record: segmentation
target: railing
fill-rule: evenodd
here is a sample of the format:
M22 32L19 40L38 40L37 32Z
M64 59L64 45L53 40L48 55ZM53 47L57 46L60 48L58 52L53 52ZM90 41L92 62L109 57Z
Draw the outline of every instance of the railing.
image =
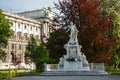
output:
M45 71L55 71L59 69L59 65L57 64L45 64Z
M93 70L105 70L104 65L104 63L90 63L90 69Z
M9 69L9 67L12 69L17 68L21 68L25 69L34 70L36 68L34 63L27 64L23 63L21 63L15 66L13 63L0 63L0 69Z
M104 71L105 67L104 69L104 63L90 63L89 66L90 66L90 70L95 70ZM59 64L45 64L45 71L55 71L59 70Z
M13 69L17 67L15 66L11 63L0 63L0 69L9 69L9 66Z

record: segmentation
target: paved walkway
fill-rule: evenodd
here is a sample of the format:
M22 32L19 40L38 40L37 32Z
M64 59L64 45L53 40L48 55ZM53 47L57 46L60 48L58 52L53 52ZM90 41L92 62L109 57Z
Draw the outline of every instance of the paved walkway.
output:
M111 75L107 76L29 76L14 78L10 80L120 80L120 76L116 75Z

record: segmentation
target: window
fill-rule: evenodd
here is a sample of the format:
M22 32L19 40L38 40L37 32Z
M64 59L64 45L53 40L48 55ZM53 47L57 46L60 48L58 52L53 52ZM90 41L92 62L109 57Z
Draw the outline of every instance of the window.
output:
M38 28L36 28L36 33L38 30Z
M22 38L21 33L22 32L18 32L17 34L19 40L20 39Z
M12 49L14 49L14 44L10 45L12 46Z
M28 40L27 33L24 33L25 40Z
M25 25L24 28L25 29L28 27Z
M21 49L21 45L19 45L19 49Z
M20 30L20 23L18 23L18 27Z

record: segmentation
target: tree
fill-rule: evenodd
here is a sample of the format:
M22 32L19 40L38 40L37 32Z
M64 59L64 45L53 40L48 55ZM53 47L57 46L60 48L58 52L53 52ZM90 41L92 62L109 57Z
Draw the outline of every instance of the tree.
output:
M119 25L120 19L120 1L118 0L100 0L101 2L100 10L103 16L104 17L110 15L111 15L110 22L111 20L112 28L113 28L112 31L116 36L117 37L119 37L118 34L119 31L118 31L120 28L120 23Z
M100 7L100 2L97 0L61 0L61 1L59 0L59 4L55 4L58 10L59 9L60 11L62 16L62 21L65 21L63 22L62 22L65 26L69 24L71 22L73 22L76 26L79 31L78 35L79 43L82 44L83 48L82 49L85 54L86 54L89 61L90 62L109 62L113 54L112 53L113 50L116 44L116 40L114 36L111 34L110 33L111 28L111 24L109 20L110 18L110 16L107 16L103 17L99 9Z
M64 46L67 42L69 38L68 33L64 30L66 29L61 28L60 29L53 31L55 32L50 33L50 39L49 37L47 44L46 42L47 49L48 49L50 54L49 55L50 59L56 60L55 61L55 63L58 63L60 57L61 57L66 54L66 50L65 50Z
M101 10L103 15L105 16L111 14L111 12L116 11L114 12L120 13L120 1L118 0L100 0L101 2L100 10Z
M34 37L32 36L29 42L28 43L27 52L26 50L25 57L26 59L32 61L30 62L34 62L36 66L36 70L39 71L43 71L44 67L44 63L48 62L49 56L49 54L45 46L41 43L40 42L37 46L37 43Z
M111 64L109 65L111 65L116 69L118 69L120 66L120 44L118 44L115 49L114 53L113 57L112 55Z
M108 15L112 15L111 16L110 20L112 25L112 30L111 30L114 35L116 36L117 40L117 45L115 49L114 53L111 60L114 60L110 62L113 63L110 65L114 65L115 68L117 68L120 63L119 64L120 58L119 54L120 55L119 51L120 49L119 45L120 47L120 23L119 25L120 21L120 1L118 0L101 0L101 4L102 3L100 7L100 9L102 13L103 17Z
M0 58L1 60L5 60L6 56L5 50L4 52L0 47Z
M12 36L13 32L10 28L12 23L7 20L3 14L1 8L0 11L0 59L3 59L5 56L6 55L2 48L2 47L7 45L8 41L8 39Z
M25 55L26 60L30 60L32 62L34 62L34 58L32 58L34 53L35 53L37 45L37 43L34 37L33 36L30 38L30 42L29 40L27 48ZM27 62L28 61L26 61L26 62Z

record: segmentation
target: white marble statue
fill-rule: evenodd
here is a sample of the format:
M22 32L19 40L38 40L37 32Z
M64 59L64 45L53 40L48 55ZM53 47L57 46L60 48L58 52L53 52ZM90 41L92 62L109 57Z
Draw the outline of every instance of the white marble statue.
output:
M74 23L71 23L69 28L70 28L71 33L70 34L70 41L77 41L77 37L78 31L76 27L74 27L76 26L72 24Z

